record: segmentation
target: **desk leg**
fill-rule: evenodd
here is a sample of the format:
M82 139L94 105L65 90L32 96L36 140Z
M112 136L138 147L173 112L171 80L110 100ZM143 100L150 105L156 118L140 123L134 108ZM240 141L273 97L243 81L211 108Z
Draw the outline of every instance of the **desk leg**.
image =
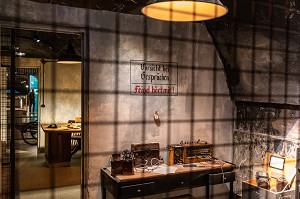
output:
M106 188L105 190L104 186L100 187L102 188L102 199L106 199Z
M104 185L104 180L105 176L102 174L101 175L101 189L102 199L106 199L106 189Z
M232 199L233 197L233 181L231 181L230 184L230 192L229 199Z
M210 185L208 185L210 184L206 185L206 199L209 199L210 197Z

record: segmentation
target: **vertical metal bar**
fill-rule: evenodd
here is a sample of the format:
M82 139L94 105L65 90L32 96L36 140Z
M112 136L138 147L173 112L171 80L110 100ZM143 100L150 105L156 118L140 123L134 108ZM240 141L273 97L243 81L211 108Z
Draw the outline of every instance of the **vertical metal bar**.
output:
M13 199L15 198L15 147L15 70L16 72L15 65L15 53L16 33L14 29L12 29L11 32L11 52L10 57L11 55L10 74L10 124L10 194L10 198Z
M299 190L300 174L300 148L297 148L296 151L296 180L295 195L295 199L300 199L299 194Z
M89 108L88 110L89 96L88 94L89 90L89 81L90 77L89 72L89 54L90 50L89 41L89 29L86 29L84 33L82 34L81 39L81 54L82 58L81 71L81 197L82 199L86 198L85 195L86 190L85 187L88 180L89 179L85 179L87 175L85 175L86 161L87 157L85 157L85 145L87 138L86 132L88 132L88 125L86 125L88 121L88 114Z

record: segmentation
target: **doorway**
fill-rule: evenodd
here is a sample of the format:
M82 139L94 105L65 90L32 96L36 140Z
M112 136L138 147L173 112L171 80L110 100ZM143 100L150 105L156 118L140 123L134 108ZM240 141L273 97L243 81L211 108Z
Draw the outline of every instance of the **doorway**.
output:
M75 193L80 199L81 167L81 150L77 150L74 154L71 155L70 166L66 167L49 167L46 160L45 154L47 147L45 133L41 127L42 124L62 124L72 121L81 116L82 109L81 102L81 64L73 64L65 65L56 63L60 54L63 54L68 45L68 42L72 42L73 47L77 54L81 54L81 35L45 32L30 30L14 30L1 28L1 77L6 77L6 83L1 82L1 123L1 128L5 129L4 124L6 123L8 131L1 131L2 149L2 173L6 171L7 176L6 180L2 175L2 190L6 188L6 193L13 193L12 189L19 198L33 198L32 191L51 189L52 191L58 188L62 189L74 186L75 191L69 191ZM31 104L28 95L33 90L35 94L33 106ZM12 57L11 50L11 42L14 42L16 47ZM14 59L14 74L10 74L12 70L11 59ZM3 157L6 157L7 167L3 166L5 162ZM10 109L14 110L12 115L8 114ZM12 79L10 77L14 78L15 85L11 84ZM15 98L14 103L11 103L11 98ZM7 54L3 53L3 49L7 50ZM11 124L15 124L13 128L9 128ZM7 180L15 175L13 180ZM81 149L81 142L78 143ZM10 93L13 89L13 95ZM7 114L5 116L4 109ZM2 92L4 89L6 93ZM5 144L3 140L7 141ZM11 168L7 170L6 167Z

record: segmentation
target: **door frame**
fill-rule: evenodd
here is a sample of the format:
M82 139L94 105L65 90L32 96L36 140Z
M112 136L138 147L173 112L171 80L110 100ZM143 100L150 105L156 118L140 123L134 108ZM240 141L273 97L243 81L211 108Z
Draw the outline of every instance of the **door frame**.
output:
M89 31L88 27L84 28L76 27L67 27L56 25L58 26L53 27L53 25L44 24L40 24L39 29L33 28L33 24L23 23L20 24L18 21L0 21L0 28L7 28L15 30L22 29L32 31L40 31L57 33L68 34L76 34L81 35L82 40L81 45L81 55L82 59L81 68L81 127L81 146L81 198L88 198L88 193L86 188L88 181L85 171L87 171L87 158L85 152L88 146L88 134L89 130L88 123L88 115L89 111L88 106L89 93L88 95L89 87ZM15 193L14 179L10 181L10 186L14 189L9 192L11 193ZM15 178L15 164L13 164L11 170L14 171L11 176ZM15 162L15 149L14 147L11 156ZM15 118L11 117L12 122L14 123L14 119ZM14 199L15 194L10 198ZM14 107L15 110L15 105L11 103ZM13 131L10 132L13 133Z

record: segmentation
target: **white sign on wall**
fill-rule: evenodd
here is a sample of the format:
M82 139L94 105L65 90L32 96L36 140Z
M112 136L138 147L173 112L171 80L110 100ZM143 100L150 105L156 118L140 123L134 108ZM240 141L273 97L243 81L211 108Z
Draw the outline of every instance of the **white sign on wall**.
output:
M131 85L130 91L131 95L178 95L178 67L177 63L171 62L158 62L152 61L134 60L130 60L130 87Z

